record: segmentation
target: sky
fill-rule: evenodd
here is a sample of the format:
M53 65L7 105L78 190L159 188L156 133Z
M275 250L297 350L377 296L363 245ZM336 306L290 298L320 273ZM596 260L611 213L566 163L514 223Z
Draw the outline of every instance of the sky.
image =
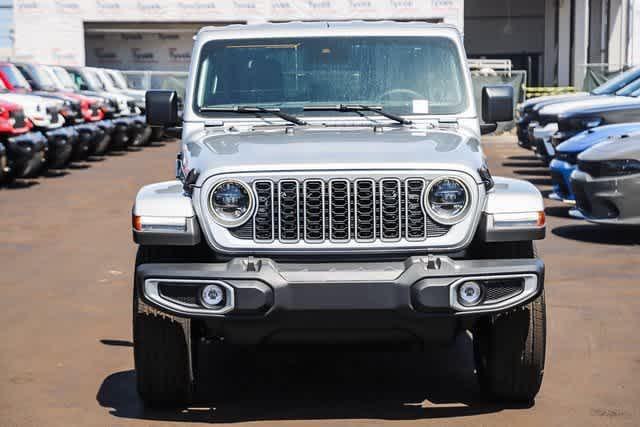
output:
M6 48L11 46L10 33L11 24L12 20L12 10L13 0L0 0L0 48Z

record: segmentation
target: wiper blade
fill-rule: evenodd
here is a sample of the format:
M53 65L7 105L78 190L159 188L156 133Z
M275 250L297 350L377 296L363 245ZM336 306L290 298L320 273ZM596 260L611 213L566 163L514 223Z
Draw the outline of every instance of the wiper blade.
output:
M402 124L407 125L412 124L412 121L391 113L384 111L382 106L376 105L354 104L339 104L337 105L310 105L303 108L306 111L330 111L349 112L368 111L373 112Z
M200 112L228 112L246 114L265 113L272 114L289 122L299 125L307 125L307 122L304 121L295 116L283 112L278 108L267 108L255 106L244 106L222 107L205 107L200 108Z

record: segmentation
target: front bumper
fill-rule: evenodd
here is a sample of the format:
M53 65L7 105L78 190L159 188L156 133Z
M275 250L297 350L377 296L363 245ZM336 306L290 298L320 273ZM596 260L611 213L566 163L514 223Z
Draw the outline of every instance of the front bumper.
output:
M528 118L522 117L516 121L516 126L518 142L518 145L522 147L527 149L531 149L531 145L529 139L528 128L530 121Z
M77 133L68 131L67 128L60 128L44 132L48 145L48 151L47 155L48 167L52 169L58 169L66 167L69 163L74 150L74 146L77 142Z
M531 142L538 157L539 157L546 161L549 160L555 156L555 148L552 143L552 137L557 131L558 127L556 123L550 123L544 126L537 125L532 129L530 124L529 134Z
M479 316L500 312L527 303L542 292L544 279L544 264L538 259L483 260L466 261L431 256L409 258L403 262L317 263L307 264L279 263L267 258L236 258L226 263L148 264L137 266L135 277L137 289L143 303L152 310L180 318L197 319L212 334L232 343L253 345L267 342L290 341L331 341L345 337L357 341L375 337L383 339L394 337L425 342L450 340L468 322L472 322ZM473 307L463 307L457 300L457 287L467 280L486 281L487 298L483 304ZM225 288L224 304L211 310L198 303L199 289L210 282ZM514 280L522 283L522 290L507 295L503 292ZM490 295L503 294L501 298L490 299Z
M616 177L594 178L582 171L577 170L572 173L570 180L572 189L575 195L576 206L585 219L591 222L605 224L640 225L640 174Z
M47 145L47 139L39 132L32 132L10 138L5 143L8 158L12 176L19 178L28 178L37 176L44 166L46 161Z
M553 159L550 164L550 172L552 181L553 191L549 196L549 198L562 201L566 203L575 203L575 196L571 188L571 184L570 177L573 171L576 170L576 165L557 159Z
M111 149L115 151L120 151L125 150L128 146L130 142L129 130L132 125L132 121L127 118L117 118L112 121L114 128L111 137Z

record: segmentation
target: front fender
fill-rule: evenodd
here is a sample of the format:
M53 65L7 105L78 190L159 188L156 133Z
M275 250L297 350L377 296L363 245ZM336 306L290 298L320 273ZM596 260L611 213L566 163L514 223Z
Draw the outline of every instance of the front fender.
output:
M494 177L495 186L487 195L480 226L480 235L483 240L489 242L520 241L538 240L545 238L546 226L543 198L538 189L532 184L527 181L501 177Z
M152 184L142 187L136 197L132 213L132 224L133 238L136 243L143 245L191 246L200 243L200 228L192 204L191 198L184 193L183 184L179 181L175 180Z

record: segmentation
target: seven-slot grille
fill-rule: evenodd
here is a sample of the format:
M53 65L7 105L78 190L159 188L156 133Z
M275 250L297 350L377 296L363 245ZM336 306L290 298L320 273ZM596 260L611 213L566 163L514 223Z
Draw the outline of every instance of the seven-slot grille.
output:
M13 110L11 111L10 112L10 117L14 119L15 122L14 125L15 128L21 128L25 127L26 123L26 118L24 113L23 110Z
M258 179L253 182L253 188L256 198L256 212L248 223L231 231L235 237L245 239L250 238L259 243L279 242L292 243L303 241L314 243L329 241L336 243L381 241L392 242L404 239L411 241L423 241L429 237L438 237L447 233L450 227L436 223L425 214L422 205L423 194L428 182L421 178L385 178L376 180L369 178L351 180L339 178L326 180L312 178L302 181L287 179L276 181Z

